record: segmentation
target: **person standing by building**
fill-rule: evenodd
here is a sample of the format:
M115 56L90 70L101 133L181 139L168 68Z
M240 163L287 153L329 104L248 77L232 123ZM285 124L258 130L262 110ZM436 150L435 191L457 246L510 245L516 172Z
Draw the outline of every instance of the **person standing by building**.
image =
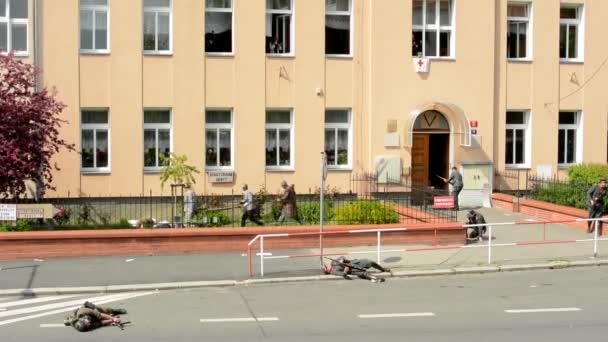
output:
M244 184L242 187L243 193L243 198L240 203L241 203L243 209L243 213L241 221L241 227L244 227L246 224L246 220L248 219L260 226L264 224L259 220L258 209L256 204L254 201L252 192L248 189L248 185Z
M454 206L455 210L459 210L459 205L458 200L459 194L463 187L463 181L462 176L459 172L457 166L453 166L452 171L449 178L446 180L444 179L445 182L451 184L452 186L452 195L454 198Z
M597 183L590 187L590 188L587 192L587 199L589 214L588 218L601 218L603 214L604 202L604 198L607 194L606 185L606 178L601 177ZM587 232L591 234L594 230L595 221L588 221L588 227ZM602 235L602 221L597 221L598 235Z
M294 218L299 224L303 224L298 214L296 200L296 194L294 185L288 185L287 181L282 181L281 186L283 190L283 193L279 199L282 205L281 214L278 220L278 224L283 224L286 219L290 218Z
M194 212L196 205L196 195L192 187L189 183L185 185L186 189L183 196L184 196L184 223L187 228L191 225L192 216Z

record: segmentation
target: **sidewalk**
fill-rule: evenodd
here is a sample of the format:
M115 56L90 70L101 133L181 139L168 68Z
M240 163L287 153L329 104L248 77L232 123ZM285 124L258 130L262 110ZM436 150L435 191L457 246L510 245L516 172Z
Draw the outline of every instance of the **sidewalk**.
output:
M105 291L109 285L133 285L121 289L190 287L208 285L232 285L249 280L245 245L241 253L190 254L184 255L107 257L38 260L0 261L0 290L46 289L49 293L58 288L99 286L89 291ZM608 256L608 241L598 242L598 259L593 259L593 242L499 247L492 248L492 265L487 264L487 239L472 245L480 248L450 249L383 254L380 263L393 269L397 275L409 276L436 272L451 273L455 270L483 272L501 270L496 266L506 266L503 271L509 267L544 264L547 269L551 265L562 267L568 262L599 264L603 262L602 256ZM320 258L269 259L264 261L265 279L289 278L300 277L304 280L320 279L319 274ZM543 224L500 226L493 227L493 244L527 241L540 241L543 237ZM580 229L559 224L549 224L547 228L547 240L569 240L594 238ZM481 208L482 212L488 222L539 221L530 217L496 208ZM358 256L376 259L376 245L363 247L334 249L326 249L324 253L367 251L375 252ZM286 255L318 253L318 250L301 250L272 250L273 255ZM259 255L253 258L254 279L260 278ZM415 246L399 246L389 245L382 249L411 248ZM459 222L464 222L465 211L461 211L458 216ZM229 282L214 283L223 279ZM210 283L188 283L188 282L212 282Z

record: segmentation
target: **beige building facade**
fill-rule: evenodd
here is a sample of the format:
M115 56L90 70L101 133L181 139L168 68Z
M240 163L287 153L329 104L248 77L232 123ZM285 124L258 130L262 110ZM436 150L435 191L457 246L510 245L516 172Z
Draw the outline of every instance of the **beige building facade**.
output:
M43 67L43 84L56 87L60 98L68 106L61 116L70 123L62 126L61 135L76 144L80 154L62 151L55 159L61 170L55 173L56 196L83 194L97 196L168 194L170 189L160 187L159 171L164 153L185 154L200 171L194 190L200 194L226 194L246 183L255 191L263 186L273 193L283 179L295 184L299 193L320 186L320 152L327 152L328 168L326 184L348 192L353 174L374 173L384 182L409 177L413 182L442 186L438 176L446 177L455 164L465 175L465 190L478 190L493 183L494 170L525 169L544 175L561 174L570 163L607 162L608 100L604 85L608 80L607 60L608 0L131 0L0 0L0 45L0 49L20 49L18 55ZM25 24L27 41L15 33Z

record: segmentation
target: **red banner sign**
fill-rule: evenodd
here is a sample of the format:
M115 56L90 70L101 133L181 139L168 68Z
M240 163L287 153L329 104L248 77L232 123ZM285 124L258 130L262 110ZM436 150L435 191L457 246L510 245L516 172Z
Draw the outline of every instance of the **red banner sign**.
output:
M452 196L435 196L434 198L434 202L433 204L435 209L449 209L454 208L454 197Z
M478 127L478 122L477 120L473 120L471 121L470 122L470 127L474 128Z

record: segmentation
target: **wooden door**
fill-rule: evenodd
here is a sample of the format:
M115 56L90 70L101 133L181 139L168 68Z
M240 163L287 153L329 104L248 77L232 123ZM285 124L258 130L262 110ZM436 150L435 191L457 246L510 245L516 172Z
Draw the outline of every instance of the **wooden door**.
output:
M427 185L429 178L429 134L413 134L412 158L412 177L411 175L413 185Z

